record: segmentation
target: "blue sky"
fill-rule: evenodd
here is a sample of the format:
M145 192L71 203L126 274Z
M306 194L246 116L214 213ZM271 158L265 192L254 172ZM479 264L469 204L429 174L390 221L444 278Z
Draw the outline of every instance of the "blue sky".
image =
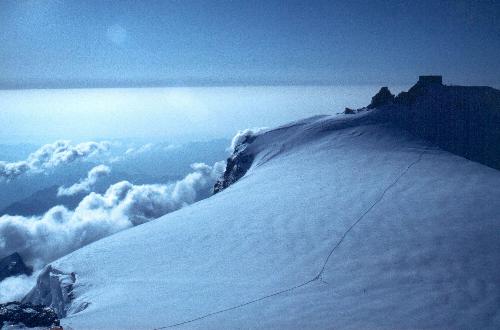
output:
M442 73L448 81L459 84L498 84L500 44L500 1L193 1L93 1L21 1L1 0L0 7L0 88L100 86L178 85L328 84L412 83L419 74Z

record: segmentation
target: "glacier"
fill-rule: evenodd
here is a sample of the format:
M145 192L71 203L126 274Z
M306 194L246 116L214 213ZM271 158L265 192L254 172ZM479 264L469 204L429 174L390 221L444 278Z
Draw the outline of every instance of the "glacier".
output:
M63 309L71 312L60 322L74 329L106 328L113 329L153 329L184 325L188 328L408 328L421 327L494 328L500 325L499 303L500 299L500 240L499 221L500 172L443 151L392 126L377 120L377 109L350 116L317 116L257 134L243 150L254 157L251 166L243 177L212 197L143 225L115 234L76 251L50 264L60 274L75 274L69 305Z
M500 328L500 171L447 152L385 120L384 111L373 109L350 115L315 116L275 128L247 134L235 148L224 177L217 194L155 220L99 240L53 262L42 273L59 281L40 280L25 301L47 301L62 317L61 325L74 329L163 329L176 327L190 329L251 328L281 329L326 328ZM39 289L48 282L54 295Z

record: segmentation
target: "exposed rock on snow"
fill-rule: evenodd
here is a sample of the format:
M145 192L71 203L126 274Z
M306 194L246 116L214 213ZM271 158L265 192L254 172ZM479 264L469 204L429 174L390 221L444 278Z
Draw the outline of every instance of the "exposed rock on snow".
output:
M23 325L30 328L37 327L44 327L59 326L60 322L58 317L52 309L45 306L26 303L11 302L4 304L0 304L0 327L10 325Z
M32 271L31 267L26 266L21 257L17 252L1 259L0 260L0 281L1 281L8 277L20 275L31 275Z
M419 137L430 141L448 151L471 160L476 161L500 170L500 91L489 87L473 87L451 86L442 85L440 77L424 76L407 92L400 93L395 99L393 104L386 104L378 107L387 109L391 120Z
M226 168L223 175L215 184L213 190L214 194L223 190L236 181L243 177L251 166L254 158L253 154L244 152L247 146L255 140L256 136L254 130L244 130L246 131L239 132L233 139L231 146L233 152L226 162Z
M423 86L442 85L442 76L438 75L422 75L424 76L419 76L419 80L417 81L417 85Z
M49 306L56 312L59 317L64 317L69 309L73 296L73 286L76 280L76 276L75 273L65 273L48 265L39 275L36 286L30 291L22 301L24 303Z
M368 106L369 109L378 108L378 107L388 105L393 103L394 101L395 96L389 91L388 87L382 87L376 95L372 97L371 103Z
M374 120L396 123L419 137L435 143L444 149L463 157L500 169L500 91L489 87L467 87L442 85L442 76L420 76L418 82L406 92L402 92L396 97L391 93L388 87L382 87L366 108L358 109L345 108L344 114L353 114L376 108L390 110L372 116ZM233 140L232 147L233 153L228 159L224 176L214 185L214 193L221 191L244 176L252 164L254 157L251 153L245 151L246 147L254 141L257 136L253 130L246 130L239 133Z
M250 154L245 154L241 152L233 155L227 159L226 169L224 173L222 178L218 180L214 186L214 194L219 192L223 190L244 176L252 164L254 156Z
M357 110L355 109L353 109L346 107L344 111L344 114L356 114L357 112Z

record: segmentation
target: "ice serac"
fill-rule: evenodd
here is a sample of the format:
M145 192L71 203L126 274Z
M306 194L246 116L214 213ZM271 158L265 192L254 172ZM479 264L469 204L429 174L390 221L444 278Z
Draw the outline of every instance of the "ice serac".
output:
M22 303L30 303L36 305L42 305L50 307L56 312L59 317L65 317L68 310L73 299L73 286L76 280L76 276L75 273L65 273L49 265L47 265L37 278L36 286L23 298Z

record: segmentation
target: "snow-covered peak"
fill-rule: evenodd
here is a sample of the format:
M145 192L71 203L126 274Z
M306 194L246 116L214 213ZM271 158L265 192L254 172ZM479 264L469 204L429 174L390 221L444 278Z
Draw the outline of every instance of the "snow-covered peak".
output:
M161 329L175 327L207 329L262 328L270 329L343 328L500 328L500 284L498 280L500 249L500 172L445 151L405 130L390 110L421 110L429 95L413 99L409 105L392 104L352 115L317 116L259 132L246 132L236 139L219 191L214 196L152 221L98 241L59 259L50 266L61 284L61 274L71 274L70 294L64 304L51 300L52 307L61 305L67 313L61 324L77 329ZM41 291L42 279L33 292Z

